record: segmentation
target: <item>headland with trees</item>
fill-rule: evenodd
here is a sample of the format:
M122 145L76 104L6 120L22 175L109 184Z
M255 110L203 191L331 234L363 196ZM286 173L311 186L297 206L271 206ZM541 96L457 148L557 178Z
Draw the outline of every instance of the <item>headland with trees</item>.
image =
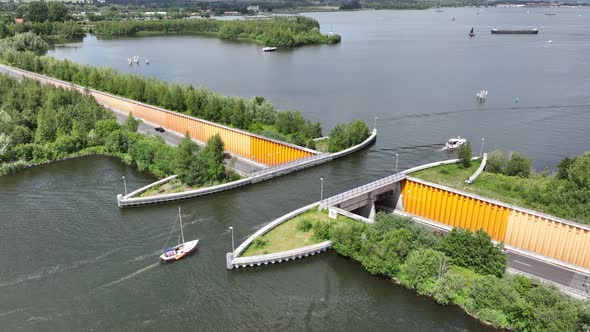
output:
M99 36L105 37L134 35L144 33L155 34L167 34L172 33L179 34L202 34L215 36L222 39L250 41L257 42L267 45L289 47L313 44L327 44L340 43L341 37L336 34L324 35L320 33L319 23L313 18L302 16L288 16L286 17L276 17L265 19L239 20L188 19L142 20L100 21L94 24L92 31Z

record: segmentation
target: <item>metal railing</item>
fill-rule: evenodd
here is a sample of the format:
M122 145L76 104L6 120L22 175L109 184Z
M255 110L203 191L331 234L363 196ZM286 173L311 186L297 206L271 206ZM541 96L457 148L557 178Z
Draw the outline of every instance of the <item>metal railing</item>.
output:
M398 182L406 178L406 172L399 172L397 173L364 185L328 198L323 200L320 204L320 207L323 208L337 204L350 198L356 197L362 194L365 194L374 190L375 189L380 188L384 186Z

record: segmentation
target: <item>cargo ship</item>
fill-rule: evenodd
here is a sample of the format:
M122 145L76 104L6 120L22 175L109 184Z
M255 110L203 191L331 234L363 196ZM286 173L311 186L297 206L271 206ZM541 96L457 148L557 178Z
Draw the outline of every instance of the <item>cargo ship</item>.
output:
M539 30L535 28L533 29L492 29L491 32L493 34L538 34Z

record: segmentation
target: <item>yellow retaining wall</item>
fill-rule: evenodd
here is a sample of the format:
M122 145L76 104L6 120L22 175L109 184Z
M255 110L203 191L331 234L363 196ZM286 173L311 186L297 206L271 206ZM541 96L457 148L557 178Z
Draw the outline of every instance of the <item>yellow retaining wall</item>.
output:
M267 165L278 165L315 155L315 153L311 150L258 136L247 132L202 120L197 118L159 108L95 90L89 90L91 95L101 104L128 113L132 113L136 117L182 134L187 132L194 139L204 142L216 134L220 134L225 146L225 150L242 157ZM52 85L68 89L73 88L82 93L84 89L67 82L15 68L10 68L28 77Z
M121 111L132 113L136 117L180 133L188 133L193 138L205 142L212 136L218 133L225 144L226 150L242 157L256 161L263 164L274 166L315 155L308 150L268 139L235 129L215 124L181 114L166 111L140 103L137 103L99 92L90 92L98 102Z
M590 268L590 230L574 225L576 224L565 223L522 211L512 210L509 216L505 242L513 246L554 258L577 265Z
M437 185L431 185L422 181L418 182L406 178L402 183L402 193L404 208L406 212L454 227L458 227L475 231L483 228L494 240L503 242L511 246L557 259L569 263L590 269L590 231L588 227L572 222L561 220L516 207L462 193L456 190L447 190Z

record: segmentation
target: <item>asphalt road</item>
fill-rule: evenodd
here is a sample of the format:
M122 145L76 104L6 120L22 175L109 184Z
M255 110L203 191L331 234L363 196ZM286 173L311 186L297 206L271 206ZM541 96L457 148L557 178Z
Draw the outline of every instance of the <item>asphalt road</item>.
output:
M243 176L247 175L267 167L236 156L229 153L227 154L232 156L224 160L225 165ZM177 146L184 136L168 130L162 133L155 130L158 126L142 120L138 128L138 132L145 134L161 137L166 143L173 146ZM106 107L106 108L111 110L115 116L118 122L122 123L127 119L128 115L117 110ZM202 142L193 140L202 147L205 145Z

